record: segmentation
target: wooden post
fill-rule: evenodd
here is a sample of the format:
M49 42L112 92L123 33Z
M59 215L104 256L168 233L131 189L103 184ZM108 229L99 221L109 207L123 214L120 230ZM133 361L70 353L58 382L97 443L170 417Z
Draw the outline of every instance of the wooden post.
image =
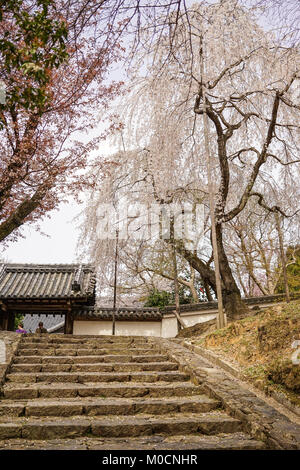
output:
M177 327L178 333L181 328L185 328L186 326L180 315L180 308L179 289L178 276L177 265L176 252L174 236L174 219L172 216L171 222L171 226L172 248L172 259L173 263L174 281L175 304L175 312L174 312L177 319Z
M1 300L0 302L0 329L3 330L7 330L7 316L8 314L6 305Z
M7 327L8 331L14 331L14 327L15 315L13 312L9 312L8 315L7 323Z
M115 324L116 304L116 299L117 279L117 273L118 253L118 240L119 232L120 231L116 230L116 237L115 256L115 261L114 280L114 289L113 308L113 312L112 317L113 315L112 322L112 335L115 335Z
M177 327L178 331L182 328L182 324L180 320L179 321L180 315L180 309L179 290L178 282L177 271L176 252L175 251L174 242L173 245L173 256L174 276L174 284L175 304L175 314L177 318Z
M68 306L68 309L65 315L65 319L64 334L73 334L73 327L74 321L72 313L72 306L70 301L67 302Z
M3 330L8 331L8 312L6 311L3 312L3 317L2 324Z
M65 319L64 335L65 334L73 334L73 322L74 324L73 318L71 312L66 312Z
M5 312L0 310L0 330L4 330L4 314Z

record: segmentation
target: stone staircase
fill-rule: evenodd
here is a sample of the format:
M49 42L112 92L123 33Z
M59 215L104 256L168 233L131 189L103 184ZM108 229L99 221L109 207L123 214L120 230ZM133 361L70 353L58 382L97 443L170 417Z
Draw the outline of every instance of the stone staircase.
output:
M18 351L7 375L0 402L0 449L127 449L263 449L263 443L252 439L245 433L241 422L225 413L219 402L205 395L201 386L193 384L188 375L179 371L177 364L144 337L79 336L65 335L25 335L21 340Z

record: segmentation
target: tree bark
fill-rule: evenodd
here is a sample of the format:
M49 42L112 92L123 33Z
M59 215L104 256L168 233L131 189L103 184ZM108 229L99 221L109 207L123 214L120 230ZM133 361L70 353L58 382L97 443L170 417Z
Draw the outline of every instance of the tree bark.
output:
M222 232L221 225L216 225L216 231L219 257L221 280L222 297L227 319L234 320L241 318L250 313L250 310L241 298L241 294L233 276L223 245ZM208 286L216 293L215 275L213 270L208 266L195 254L185 248L182 242L176 242L176 249L191 265L200 274L204 284L204 286Z
M278 213L279 212L275 212L276 227L278 235L280 249L280 253L282 266L284 283L285 289L286 301L290 303L290 296L288 283L286 263L286 258L284 248L282 231L280 221L280 217Z
M39 207L47 192L49 188L45 185L38 189L30 199L26 199L21 203L19 205L9 218L7 218L4 222L0 224L0 242L10 235L14 230L20 227L24 223L26 219L33 211Z
M208 301L213 301L213 299L210 289L210 287L207 281L202 279L203 285L206 295Z
M249 314L249 309L246 304L242 301L240 291L236 283L232 273L224 247L223 243L222 234L222 229L220 224L216 224L216 232L219 256L220 272L222 280L222 294L224 306L228 318L233 320L238 319L244 317L248 312Z

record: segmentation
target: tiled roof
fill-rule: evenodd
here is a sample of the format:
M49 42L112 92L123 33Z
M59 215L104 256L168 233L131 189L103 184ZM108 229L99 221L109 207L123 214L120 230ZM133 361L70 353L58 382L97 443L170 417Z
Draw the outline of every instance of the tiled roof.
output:
M180 307L180 311L183 312L188 312L202 310L213 309L217 309L218 307L218 303L214 301L204 301L200 303L186 304L181 304ZM176 309L175 305L167 305L161 309L162 313L171 313Z
M69 264L55 264L51 265L29 264L3 264L0 268L0 298L22 298L26 299L43 298L67 298L94 297L95 293L95 278L94 269L91 265Z
M204 301L200 303L184 304L180 305L180 312L189 312L203 310L214 309L218 309L218 303L215 301L206 302L208 301ZM285 299L285 294L276 294L268 296L259 296L255 297L247 298L242 297L243 302L244 302L248 305L254 305L258 304L263 303L277 302ZM173 312L175 309L175 305L168 305L161 309L162 314L167 314ZM300 293L291 293L290 295L292 299L300 298Z
M29 314L25 314L23 321L24 329L28 332L34 333L38 326L39 322L43 322L45 328L50 332L54 329L59 328L64 325L65 319L64 315L51 315L41 314L39 315L35 314L33 315Z
M136 308L124 307L117 309L115 315L115 319L118 321L130 320L149 321L161 321L162 315L158 308ZM74 318L102 320L112 320L113 316L113 308L89 307L84 307L74 313Z

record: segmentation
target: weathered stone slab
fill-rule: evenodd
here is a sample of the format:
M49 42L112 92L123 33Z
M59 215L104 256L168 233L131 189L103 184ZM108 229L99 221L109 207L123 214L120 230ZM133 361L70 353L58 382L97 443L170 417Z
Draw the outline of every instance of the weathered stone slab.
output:
M126 382L130 381L131 376L129 374L123 373L113 374L115 373L108 373L105 372L101 373L82 373L78 375L78 382L82 383L93 382Z
M141 363L127 362L129 363L113 364L112 369L117 372L122 371L120 372L139 371L157 371L161 372L166 371L177 371L179 366L175 363L169 362L165 362L151 363L153 362L145 363Z
M14 332L6 331L0 331L0 388L5 381L8 372L13 362L14 355L17 354L21 341L22 335L18 334Z
M20 355L25 356L50 356L55 354L55 350L53 349L26 349L24 350L18 352L19 357Z
M22 355L23 353L23 352L29 349L30 350L39 348L38 349L40 350L53 348L54 347L53 345L48 343L49 342L42 342L38 343L34 342L21 342L19 350Z
M72 369L72 364L42 364L41 371L42 372L44 373L49 372L53 373L54 372L58 372L56 373L63 372L70 372Z
M9 423L0 423L0 439L8 439L21 437L21 432L22 426L17 424Z
M99 356L104 355L107 353L106 350L102 349L88 349L84 348L86 349L77 349L77 351L76 351L78 356Z
M6 344L5 340L0 337L0 365L5 364L6 362Z
M27 405L26 408L25 416L49 416L66 417L80 415L83 413L83 406L80 404L71 404L69 403L66 405L60 402L52 404L50 403L45 404L33 403Z
M14 438L14 431L6 429L7 441L21 437L23 442L49 441L65 442L86 439L94 443L100 436L104 441L133 438L146 440L145 446L149 449L150 441L160 443L184 433L184 439L194 434L202 438L204 434L213 436L205 442L212 446L213 438L220 433L225 436L242 434L246 427L243 416L229 415L218 409L222 403L227 410L227 401L212 390L212 384L218 383L223 394L233 392L230 396L233 401L241 398L238 394L241 388L232 389L230 380L222 375L218 369L199 359L187 360L183 353L179 360L180 351L167 347L168 341L149 338L143 340L132 337L76 337L69 335L37 336L29 335L22 338L22 347L18 352L4 388L4 398L0 406L0 428L12 424L16 427L18 435ZM242 446L245 438L228 441L227 447ZM254 448L261 448L262 444L248 438L249 449L254 441ZM205 391L217 400L201 395ZM245 392L242 399L249 400L249 396ZM261 404L255 403L257 414Z
M93 364L75 364L71 366L71 371L74 372L111 372L114 370L114 366L109 364L100 363L98 363Z
M40 364L42 359L41 357L33 356L25 356L27 357L21 356L15 356L13 361L14 365L25 364Z
M4 445L0 446L0 450L22 450L26 449L43 450L100 450L104 451L111 450L184 450L261 450L265 448L262 442L250 439L248 435L241 433L234 433L234 434L218 436L185 436L181 435L169 437L165 435L157 436L150 436L118 438L102 438L90 437L67 439L60 439L36 440L14 439L6 440Z
M146 386L134 384L126 385L121 384L119 385L109 385L105 386L101 385L97 386L82 387L78 388L78 395L82 397L91 397L95 396L112 397L122 397L126 398L147 396L152 397L161 397L184 396L198 395L203 392L200 388L189 384L185 385L181 384L182 385L163 386L148 384Z
M68 398L77 397L78 395L78 389L76 388L71 388L65 387L61 388L55 387L55 388L44 386L45 387L39 386L38 391L38 396L42 398Z
M37 374L25 373L15 373L13 374L7 374L6 378L8 382L19 383L35 383L37 379Z
M203 400L186 401L186 402L179 405L179 411L185 413L200 413L209 412L221 406L221 403L216 400L211 400L207 399L202 401Z
M90 428L89 422L84 422L81 420L76 421L64 422L57 423L49 422L46 421L31 423L27 423L23 424L22 431L22 437L26 439L39 439L68 438L72 438L86 435Z
M275 410L263 400L257 396L246 387L242 387L240 383L223 370L211 365L208 361L197 355L175 341L162 339L150 338L155 344L157 340L165 352L167 351L172 358L178 362L180 369L191 374L192 380L196 383L202 384L203 389L211 396L221 401L226 411L232 416L242 421L245 430L247 430L253 438L263 440L270 449L300 449L300 427L291 422L288 418ZM203 367L205 361L207 366Z
M133 386L118 384L120 385L113 386L109 385L105 386L96 386L94 385L90 387L83 387L78 389L79 396L84 397L115 397L135 397L148 395L149 391L147 387L137 387Z
M140 436L151 435L153 431L152 425L145 421L138 424L127 422L129 423L119 423L118 427L115 424L102 422L96 423L91 424L91 431L94 436L105 437L117 437L132 436L130 437Z
M13 416L17 417L22 415L23 414L25 409L25 405L19 404L12 404L14 403L7 404L3 403L3 405L0 401L0 416Z
M169 356L164 354L160 355L161 356L155 355L138 355L138 356L133 354L130 359L134 362L142 363L149 362L158 362L162 361L163 362L170 361ZM123 356L126 357L128 356Z
M156 402L152 400L146 400L142 403L136 403L135 406L135 412L137 413L154 414L159 414L159 415L171 413L175 413L179 412L179 404L175 402L165 402L162 400L157 400Z
M52 355L61 356L77 356L78 350L72 349L66 349L60 348L62 349L57 349L53 350L53 353L49 354L42 354L46 356Z
M127 404L121 403L111 402L104 400L101 404L97 403L92 403L84 405L84 413L89 416L110 415L130 415L135 414L135 407L134 403L125 403Z
M74 373L66 372L50 372L46 373L40 373L36 375L36 378L37 382L62 383L66 383L73 382L75 383L79 381L79 377L78 374Z
M92 434L96 436L109 437L138 436L155 434L153 433L174 435L179 434L189 434L193 433L212 434L229 433L241 431L241 424L238 420L227 417L212 416L208 417L204 416L200 417L195 416L194 418L189 417L179 418L156 418L145 419L140 418L121 420L115 423L104 420L102 421L93 421L91 427Z
M3 393L5 398L10 399L26 399L37 398L38 396L38 390L33 388L10 388L4 387Z
M10 367L10 373L20 373L24 372L25 373L36 372L40 372L42 369L42 365L40 364L16 364Z

